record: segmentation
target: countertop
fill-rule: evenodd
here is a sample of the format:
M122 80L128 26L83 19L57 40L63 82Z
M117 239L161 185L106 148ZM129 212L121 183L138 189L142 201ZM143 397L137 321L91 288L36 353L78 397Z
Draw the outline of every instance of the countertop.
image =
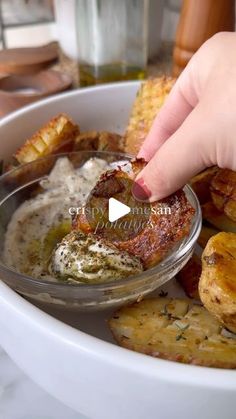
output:
M87 419L82 415L78 414L49 395L38 386L21 371L0 347L0 419Z

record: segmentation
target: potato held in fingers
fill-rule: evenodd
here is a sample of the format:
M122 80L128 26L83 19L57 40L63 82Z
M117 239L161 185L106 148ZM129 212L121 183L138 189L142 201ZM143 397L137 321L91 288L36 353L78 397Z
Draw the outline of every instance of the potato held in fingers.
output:
M199 293L201 300L206 308L223 324L231 331L235 333L236 331L236 233L231 233L221 232L211 238L208 242L202 256L202 272L199 284Z
M105 214L101 224L99 218L88 218L86 209L76 216L73 221L73 229L81 231L85 233L93 233L97 234L101 237L107 236L117 248L139 258L142 262L145 269L149 269L161 261L172 249L177 243L189 234L191 224L195 211L187 199L183 190L179 190L174 194L160 201L152 203L148 203L148 208L141 208L142 203L135 200L131 191L133 183L137 174L146 164L143 159L137 159L132 162L132 170L128 173L120 168L104 173L91 193L89 199L90 210L100 208L99 214ZM110 226L106 227L106 221L108 218L109 198L114 198L121 202L123 197L127 198L126 203L129 207L138 210L127 215L131 229ZM139 209L142 209L141 213L142 227L136 233L134 225L137 221L140 213ZM142 214L148 210L148 215L142 218ZM168 208L168 212L161 212L161 210ZM114 238L114 230L117 236Z

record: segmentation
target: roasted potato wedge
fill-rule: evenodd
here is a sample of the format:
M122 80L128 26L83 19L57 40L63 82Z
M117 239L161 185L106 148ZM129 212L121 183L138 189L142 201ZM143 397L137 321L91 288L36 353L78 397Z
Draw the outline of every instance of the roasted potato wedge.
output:
M87 131L89 132L84 132L78 135L75 140L74 147L74 151L87 150L103 151L116 152L124 152L124 138L118 134L105 131Z
M232 233L220 232L209 240L202 256L202 272L199 284L199 292L201 300L206 308L221 322L231 331L235 333L236 331L236 234Z
M218 210L224 212L227 217L232 221L236 222L236 172L228 169L219 169L218 173L215 175L211 181L211 192L212 200L214 204Z
M211 367L226 368L236 368L236 340L230 337L224 337L222 334L222 326L205 308L199 305L193 304L187 299L154 298L145 300L127 307L124 307L117 311L109 321L109 326L114 337L118 344L126 348L152 356L179 362Z
M148 219L144 220L144 227L136 234L131 238L124 235L124 229L118 229L117 234L120 233L120 238L113 242L116 247L129 253L141 259L145 269L152 267L162 260L175 244L186 236L189 232L193 216L195 211L190 204L182 190L178 190L176 193L162 200L149 205L150 213ZM105 213L108 213L109 201L111 197L121 201L120 196L126 196L130 206L140 208L140 203L134 200L131 189L133 183L126 181L134 179L137 174L146 164L143 159L136 159L132 165L134 171L127 173L119 168L115 170L106 172L100 179L90 194L90 207L103 209ZM88 233L95 232L102 237L109 232L113 233L114 228L107 229L105 225L108 214L102 226L98 229L99 219L88 220L86 209L73 219L73 228ZM160 208L166 208L170 209L170 214L160 214ZM137 215L129 214L129 221L136 221Z
M235 222L228 217L222 212L218 210L215 206L213 202L210 201L202 205L201 210L202 208L202 213L203 219L219 230L221 231L230 232L236 232L236 222Z
M125 136L125 151L136 155L138 152L145 138L148 133L159 110L161 108L175 81L173 78L165 76L147 80L148 81L143 82L139 90L131 112L131 114Z
M195 253L187 263L176 276L177 281L178 281L183 288L186 294L189 298L199 299L198 286L202 268L201 265L201 259Z
M18 149L14 156L18 163L22 164L31 162L36 160L47 155L54 154L61 152L73 151L74 142L76 137L79 133L79 127L73 123L71 119L65 114L60 114L51 120L43 127L30 138L24 144L20 149Z
M189 183L191 187L192 187L198 198L201 204L203 204L211 200L211 192L210 190L211 182L214 177L218 171L220 169L216 166L210 168L205 170L191 179Z

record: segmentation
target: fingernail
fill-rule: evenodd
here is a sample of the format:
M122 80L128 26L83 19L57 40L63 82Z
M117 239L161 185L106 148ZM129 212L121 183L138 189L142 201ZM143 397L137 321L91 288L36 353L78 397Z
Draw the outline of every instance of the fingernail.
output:
M135 181L133 186L132 189L132 193L135 199L142 201L149 201L149 199L151 196L152 195L150 190L148 188L143 178L140 178Z

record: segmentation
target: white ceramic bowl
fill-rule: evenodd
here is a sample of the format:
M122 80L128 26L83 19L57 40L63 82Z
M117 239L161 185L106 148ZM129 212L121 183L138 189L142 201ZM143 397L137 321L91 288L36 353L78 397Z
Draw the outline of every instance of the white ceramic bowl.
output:
M63 402L92 419L217 419L235 419L236 403L236 371L221 370L185 365L153 358L126 350L111 344L112 340L106 325L107 312L84 314L72 314L60 312L48 314L26 301L0 281L0 343L17 364L40 385ZM124 83L71 92L51 98L16 112L0 122L1 133L0 150L0 158L9 156L33 131L58 112L66 112L79 122L83 129L106 129L122 132L126 124L130 107L138 87L138 83ZM180 292L174 282L168 286L169 293L175 295ZM62 322L54 317L63 319Z

